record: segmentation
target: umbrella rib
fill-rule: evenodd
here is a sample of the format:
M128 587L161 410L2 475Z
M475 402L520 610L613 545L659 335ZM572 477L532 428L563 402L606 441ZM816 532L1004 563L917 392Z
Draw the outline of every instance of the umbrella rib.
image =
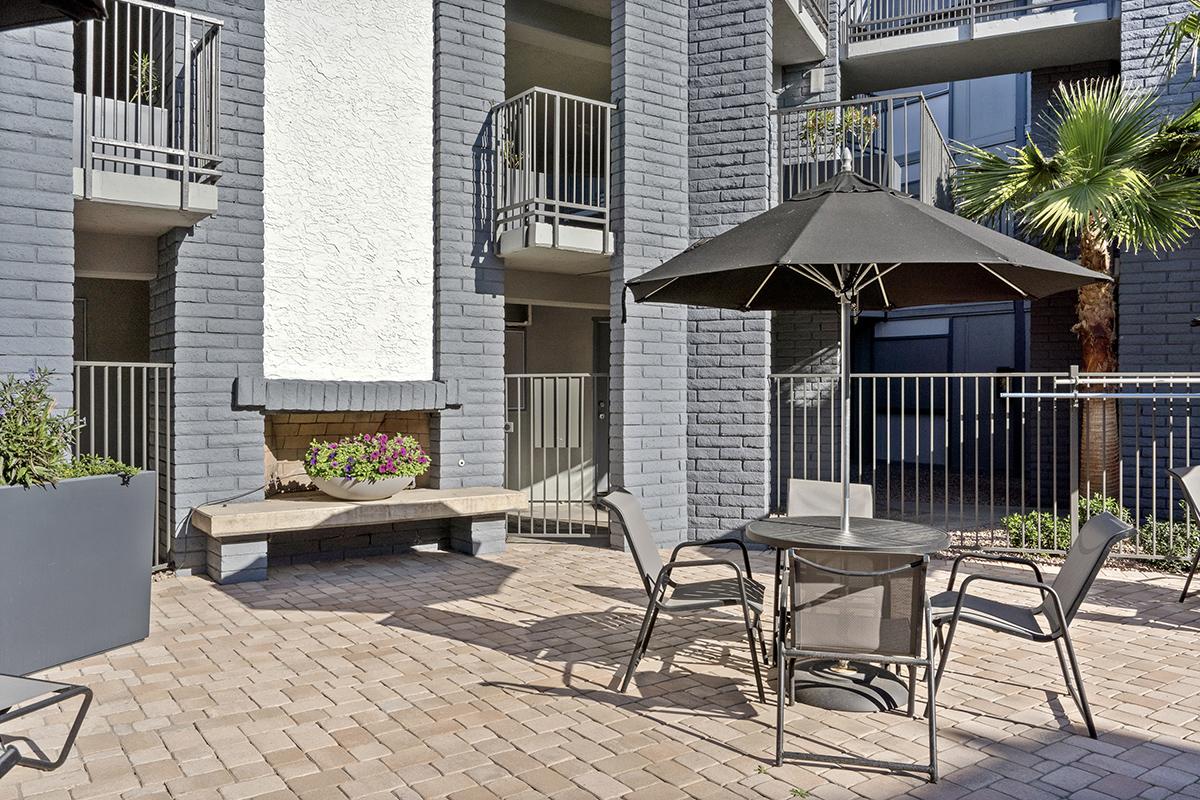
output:
M646 296L641 299L641 303L648 300L656 294L672 285L676 281L678 280L678 275L668 280L667 282L651 291Z
M759 294L775 273L778 268L778 265L773 265L768 274L758 286L742 308L745 311L750 310L751 306Z
M1012 289L1023 297L1029 297L1030 295L1025 291L1013 283L1002 276L994 270L983 263L978 263L979 266Z
M855 296L874 283L878 283L883 296L885 307L891 307L883 281L883 277L902 265L899 263L894 263L887 268L881 271L877 263L872 265L875 270L875 276L866 281L855 286L854 291Z
M838 289L814 268L810 265L790 265L789 263L788 267L798 274L822 286L827 289L832 293L837 294Z

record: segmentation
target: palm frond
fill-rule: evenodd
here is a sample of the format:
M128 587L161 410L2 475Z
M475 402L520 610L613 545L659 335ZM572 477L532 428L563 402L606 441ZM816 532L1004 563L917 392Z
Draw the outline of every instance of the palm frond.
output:
M1151 53L1161 53L1171 75L1176 72L1185 54L1191 64L1191 77L1195 80L1200 62L1197 57L1200 46L1200 0L1189 0L1195 11L1190 12L1179 19L1168 22L1163 28L1152 47Z
M1051 159L1047 159L1039 147L1030 140L1021 148L1007 148L1008 158L1003 154L964 144L956 144L956 151L968 159L956 170L955 191L958 213L973 220L987 220L1006 210L1013 210L1056 183L1059 166Z

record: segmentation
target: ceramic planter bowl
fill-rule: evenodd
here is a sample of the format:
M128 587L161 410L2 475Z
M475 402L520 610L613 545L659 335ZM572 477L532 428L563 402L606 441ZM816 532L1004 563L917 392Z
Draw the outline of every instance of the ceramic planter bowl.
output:
M415 482L414 476L397 476L373 482L368 482L350 478L342 478L330 479L313 477L312 481L322 492L334 498L352 501L370 501L386 499L405 489L410 488Z

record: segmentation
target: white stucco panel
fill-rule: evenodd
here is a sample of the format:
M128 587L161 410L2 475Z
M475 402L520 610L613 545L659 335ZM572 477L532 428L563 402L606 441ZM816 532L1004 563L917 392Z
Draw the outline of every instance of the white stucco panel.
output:
M266 102L264 123L265 247L264 371L267 377L324 380L427 380L433 376L433 288L432 107L433 57L432 0L266 0Z

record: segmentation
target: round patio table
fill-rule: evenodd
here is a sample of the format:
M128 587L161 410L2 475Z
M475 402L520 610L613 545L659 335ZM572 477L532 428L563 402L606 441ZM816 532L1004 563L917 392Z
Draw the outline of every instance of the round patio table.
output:
M842 530L840 516L775 517L754 521L745 528L745 535L748 540L776 549L774 635L777 644L786 633L782 614L782 552L786 549L917 555L928 556L949 547L949 534L929 526L902 521L859 517L850 518L849 532ZM895 709L909 700L909 688L891 672L872 665L858 662L818 660L803 665L803 686L795 691L795 700L831 710L856 711L876 711L882 706Z

